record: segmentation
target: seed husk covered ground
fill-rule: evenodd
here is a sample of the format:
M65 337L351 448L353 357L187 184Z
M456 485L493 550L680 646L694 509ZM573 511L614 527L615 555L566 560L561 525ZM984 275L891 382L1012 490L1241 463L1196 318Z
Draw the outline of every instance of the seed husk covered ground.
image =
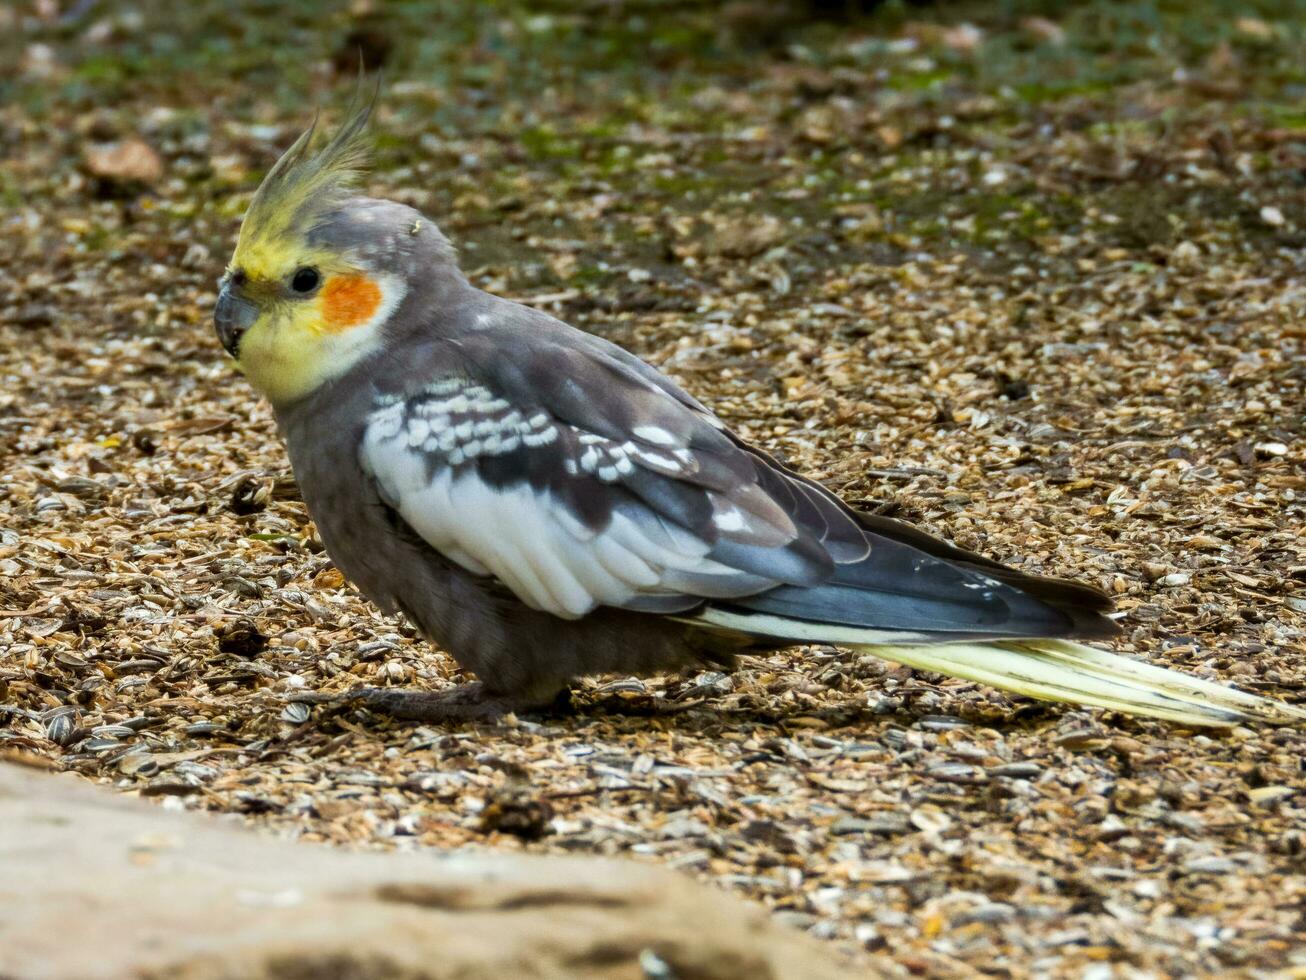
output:
M257 179L321 105L328 120L344 111L359 56L386 63L370 192L420 206L456 243L473 280L622 344L669 372L743 434L854 501L1030 570L1087 579L1117 596L1127 653L1300 703L1306 694L1305 126L1301 4L1170 9L1144 2L1058 8L957 4L820 22L745 3L315 5L237 15L207 0L174 14L143 4L17 3L0 11L9 57L0 61L0 660L0 759L69 771L169 806L222 813L306 842L401 851L427 847L616 854L672 866L755 901L888 976L1252 974L1306 967L1306 736L1291 729L1206 732L1032 702L825 647L747 659L738 673L585 680L557 713L437 730L291 699L296 692L460 682L454 663L352 591L322 551L266 409L229 365L210 332L214 287Z

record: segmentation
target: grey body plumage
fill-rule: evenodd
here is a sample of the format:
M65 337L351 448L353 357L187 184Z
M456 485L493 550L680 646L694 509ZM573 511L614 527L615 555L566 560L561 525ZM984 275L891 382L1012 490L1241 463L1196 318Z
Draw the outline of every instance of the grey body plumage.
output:
M644 673L681 667L712 650L711 636L685 619L712 603L744 616L765 613L814 622L841 622L910 641L1111 635L1115 627L1099 613L1108 603L1091 589L1066 585L1059 604L1036 599L1040 581L1007 571L1006 585L981 560L936 544L933 555L887 535L903 527L858 516L821 487L794 475L732 436L706 409L662 375L623 350L537 311L480 291L465 281L435 227L405 207L367 202L363 226L371 235L388 230L388 260L407 263L412 285L376 352L306 398L276 408L295 472L329 553L347 577L384 609L401 612L494 692L546 699L573 677L601 672ZM577 526L580 534L603 535L616 517L703 544L703 567L664 571L665 584L581 608L532 609L473 557L460 562L415 530L403 496L448 477L475 483L492 496L522 490ZM370 441L413 463L415 484L399 487L395 474L367 464ZM343 248L364 234L353 222L324 229ZM761 634L749 640L760 646L783 645L787 637ZM510 534L500 527L468 529L474 538ZM468 511L453 519L474 522L492 515Z
M448 697L405 692L370 692L368 702L407 717L457 718L546 703L573 678L596 673L648 674L706 661L729 664L738 652L811 642L844 644L900 662L1037 696L1125 710L1195 724L1301 720L1299 709L1072 642L1115 635L1109 598L1087 585L1030 575L953 547L899 522L858 513L825 489L749 446L665 375L618 347L542 313L474 288L458 268L454 250L432 222L408 206L345 194L346 180L359 158L357 117L315 158L303 137L279 162L252 204L214 316L220 339L273 404L305 500L331 557L353 583L384 610L401 613L481 681Z

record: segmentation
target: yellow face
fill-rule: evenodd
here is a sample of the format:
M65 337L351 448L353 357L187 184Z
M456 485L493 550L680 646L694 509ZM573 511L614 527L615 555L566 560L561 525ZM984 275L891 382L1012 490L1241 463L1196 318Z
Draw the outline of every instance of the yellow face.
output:
M351 366L381 343L381 327L403 297L404 285L394 276L377 273L320 248L300 247L283 239L246 239L244 233L222 283L215 320L220 340L255 387L276 405L297 401Z

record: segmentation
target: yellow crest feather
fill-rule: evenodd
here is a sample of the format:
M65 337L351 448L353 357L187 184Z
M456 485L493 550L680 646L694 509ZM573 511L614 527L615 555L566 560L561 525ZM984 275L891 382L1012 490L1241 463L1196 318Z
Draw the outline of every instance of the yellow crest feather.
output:
M317 126L317 117L267 173L255 194L243 219L233 264L255 274L259 271L248 267L260 264L258 260L280 251L279 245L299 244L315 219L347 196L357 183L368 161L370 146L365 130L375 101L362 102L356 94L344 121L329 142L318 153L311 153L311 145Z

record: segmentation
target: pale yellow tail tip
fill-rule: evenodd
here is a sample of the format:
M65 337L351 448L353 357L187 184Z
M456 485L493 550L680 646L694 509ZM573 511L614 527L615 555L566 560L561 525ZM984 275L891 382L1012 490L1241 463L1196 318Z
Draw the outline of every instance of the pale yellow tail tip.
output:
M860 645L856 648L891 661L981 683L1034 698L1072 703L1158 718L1187 725L1226 727L1252 722L1282 725L1306 725L1306 709L1063 639L927 645Z

